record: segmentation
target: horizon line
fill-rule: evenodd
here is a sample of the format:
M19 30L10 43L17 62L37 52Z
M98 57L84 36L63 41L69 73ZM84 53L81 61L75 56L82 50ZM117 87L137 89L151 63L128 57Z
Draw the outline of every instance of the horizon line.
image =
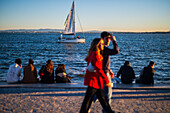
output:
M103 30L87 30L83 31L76 31L79 32L100 32L104 31L113 32L128 32L141 33L146 33L149 32L147 33L152 32L170 32L170 30L165 30L163 31L159 30L155 31L157 30L153 31L117 31ZM8 29L0 30L1 32L4 31L4 32L7 31L11 30L12 31L13 31L17 30L15 31L24 30L26 31L29 30L27 31L32 30L62 30L57 32L61 32L65 29L61 29L47 28L31 28L23 29L25 28L21 28L19 29Z

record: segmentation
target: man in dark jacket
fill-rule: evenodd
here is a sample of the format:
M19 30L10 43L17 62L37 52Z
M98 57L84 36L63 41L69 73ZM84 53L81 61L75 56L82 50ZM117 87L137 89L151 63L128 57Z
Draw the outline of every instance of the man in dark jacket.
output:
M155 72L155 70L153 69L155 65L156 64L152 61L151 60L149 64L146 68L145 66L144 68L140 75L140 83L147 84L154 84L154 81L153 76Z
M111 34L108 32L105 31L101 33L101 38L104 40L105 46L102 54L103 58L103 70L108 78L109 78L109 81L112 82L111 80L114 76L114 75L111 69L110 68L110 64L111 64L110 60L110 56L118 54L119 52L118 43L117 45L116 37ZM109 103L110 104L111 104L112 90L112 88L110 87L108 87L104 85L103 89L106 95L106 98ZM110 45L110 44L111 41L113 45L113 48L111 49L107 47ZM105 113L104 109L103 108L102 112Z
M121 67L117 74L117 77L118 79L121 74L121 79L122 83L126 84L130 84L134 81L132 80L135 79L135 74L133 68L132 69L131 65L129 61L126 61L124 64L124 66L121 66Z

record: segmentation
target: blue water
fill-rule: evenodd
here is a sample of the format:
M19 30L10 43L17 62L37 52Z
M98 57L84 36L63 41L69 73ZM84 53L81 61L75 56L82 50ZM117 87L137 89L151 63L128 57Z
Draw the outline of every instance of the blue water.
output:
M57 38L61 35L58 33L0 33L0 81L5 81L7 72L10 65L13 64L16 58L21 58L23 63L22 62L23 67L27 65L29 57L35 61L34 66L37 68L38 72L42 65L44 65L48 59L52 60L54 64L55 69L59 63L64 63L66 66L66 70L68 74L72 77L72 82L83 82L83 77L78 76L81 74L85 74L86 64L84 60L91 42L95 38L100 37L100 33L85 33L86 43L84 44L61 44L57 43ZM170 34L119 34L115 34L120 51L118 55L111 56L111 68L116 75L121 65L123 65L126 60L129 60L135 72L136 77L138 77L141 69L145 66L147 66L150 60L152 60L156 63L155 68L155 74L154 78L156 83L170 83L170 56L169 58L170 52ZM76 35L82 36L82 34L80 33ZM108 46L112 48L112 45Z

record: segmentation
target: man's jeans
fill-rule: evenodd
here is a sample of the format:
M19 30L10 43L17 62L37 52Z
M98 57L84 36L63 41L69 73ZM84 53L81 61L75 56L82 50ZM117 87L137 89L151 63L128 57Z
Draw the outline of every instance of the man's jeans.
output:
M103 88L103 89L105 93L106 99L108 101L109 105L111 105L111 101L112 93L112 87L107 87L105 84ZM111 77L109 73L106 73L107 78L108 76L109 82L113 82L111 80ZM102 112L105 113L106 113L103 108Z
M112 89L112 87L108 87L104 85L103 89L106 97L107 102L108 100L109 105L111 105ZM109 73L106 73L107 78L108 76L109 82L113 82L111 80L111 77ZM93 101L95 103L97 99L97 98L95 94ZM106 113L103 108L102 112L105 113Z

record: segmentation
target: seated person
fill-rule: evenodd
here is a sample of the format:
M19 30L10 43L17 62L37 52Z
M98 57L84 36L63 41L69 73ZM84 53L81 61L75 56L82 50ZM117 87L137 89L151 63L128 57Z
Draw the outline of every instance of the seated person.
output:
M10 65L7 75L7 79L6 77L8 83L19 83L20 81L19 80L21 75L22 67L21 63L22 63L21 59L19 58L16 59L14 64Z
M38 82L37 75L37 71L36 67L33 66L34 61L31 59L29 59L29 64L28 65L24 67L23 75L24 75L23 79L23 83L34 83Z
M78 39L81 39L79 38L81 37L77 36Z
M152 61L150 61L149 65L146 67L144 67L140 74L140 78L137 80L136 79L136 83L149 84L154 84L154 81L153 76L155 72L155 70L153 69L155 65L156 64Z
M46 65L43 65L40 70L39 73L41 80L42 83L54 83L54 71L53 64L52 60L48 60L46 63Z
M55 71L56 77L56 83L68 83L72 82L69 80L71 80L71 76L70 78L66 73L65 66L64 64L58 64L58 66Z
M121 67L117 74L117 77L118 79L121 74L121 82L125 84L130 84L134 81L132 80L135 79L135 74L133 68L131 66L130 62L128 61L127 60L124 64L124 66L121 66Z

